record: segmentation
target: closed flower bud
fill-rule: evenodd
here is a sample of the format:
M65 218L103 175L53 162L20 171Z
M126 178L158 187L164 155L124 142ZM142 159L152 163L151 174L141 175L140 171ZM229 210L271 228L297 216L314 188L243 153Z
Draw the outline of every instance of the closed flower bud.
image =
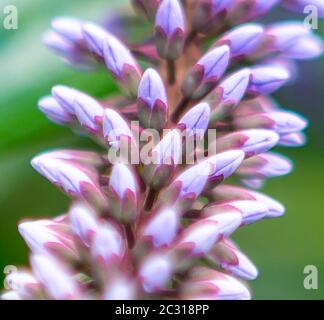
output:
M285 175L291 172L293 166L291 161L281 155L273 153L268 152L268 153L258 155L244 161L243 163L237 171L240 177L247 178L257 178L261 179L279 176Z
M252 67L251 70L252 74L252 78L248 87L248 92L253 95L264 94L269 94L275 91L285 84L289 80L290 76L289 72L283 68L278 66L264 65L265 66Z
M76 114L75 113L75 108L74 110L76 96L81 93L81 92L73 88L68 87L63 85L57 85L52 88L51 92L56 101L60 104L62 108L72 115Z
M81 20L69 17L60 17L53 20L52 19L51 25L53 30L65 38L69 40L73 43L80 43L83 39L82 25L82 21Z
M83 202L77 202L72 205L69 211L69 218L71 226L71 229L75 236L87 247L89 247L95 234L96 234L99 225L96 219L96 214L94 210L90 206Z
M77 254L73 242L71 235L59 229L64 229L62 225L53 221L43 219L45 220L29 221L23 222L19 224L18 228L21 235L24 239L33 253L45 253L67 258L72 259L76 258Z
M178 228L179 230L180 220L177 211L172 208L166 208L161 210L156 213L150 218L146 224L143 229L142 236L152 242L154 247L168 246L172 243L175 238L177 234Z
M258 271L255 266L251 261L245 254L241 252L234 242L229 239L224 238L213 248L208 256L211 260L220 265L221 267L235 276L239 277L246 280L252 280L256 278L258 274Z
M294 132L292 133L284 134L280 136L279 145L287 147L298 147L303 146L306 142L306 135L300 132Z
M188 98L199 99L203 97L216 87L217 83L225 71L228 65L230 56L230 50L227 45L224 45L214 48L208 52L195 64L186 76L182 84L181 89L184 97Z
M204 216L211 216L218 213L232 213L234 212L242 214L242 224L248 224L253 223L265 217L267 213L268 209L264 203L258 201L250 200L235 200L237 201L226 202L219 204L211 204L204 208L203 213Z
M205 254L224 236L229 236L233 232L241 225L242 221L242 216L240 213L233 210L233 212L220 213L212 215L206 218L204 218L192 224L184 230L177 242L176 248L187 251L190 255L201 255Z
M113 215L118 219L125 223L128 223L132 221L136 218L137 210L137 188L135 178L133 174L129 168L125 165L120 163L116 163L113 167L110 177L109 184L109 188L110 208Z
M181 139L181 135L177 129L173 129L165 135L161 141L154 147L152 151L153 159L153 163L145 165L144 169L143 178L148 185L152 188L157 190L163 187L168 183L181 159L182 150L181 149L182 143Z
M183 10L179 1L177 0L162 0L157 11L155 20L156 40L156 44L158 52L161 57L166 59L173 60L177 59L182 52L184 42L185 30L185 20Z
M159 74L153 69L148 68L143 75L138 88L138 114L141 125L145 128L150 128L160 130L164 128L166 124L167 116L167 109L168 109L166 93L164 85L162 80Z
M239 281L233 277L223 273L204 267L194 269L191 273L191 276L189 281L182 286L182 292L181 299L200 300L247 300L252 299L249 290Z
M239 149L245 152L245 157L250 157L254 155L268 151L272 148L278 143L279 137L275 131L262 129L251 129L249 130L237 131L229 134L217 139L216 143L217 147L217 151L220 152L232 149Z
M171 257L166 254L160 253L161 254L155 253L157 254L152 254L146 258L144 260L139 270L139 277L142 284L144 290L148 293L157 292L165 288L168 282L171 278L173 269L173 262Z
M49 96L50 97L45 97L39 100L38 105L39 109L51 120L56 123L65 125L71 123L75 120L74 119L73 115L66 111L53 97Z
M31 263L33 271L37 279L41 282L49 296L54 299L61 300L73 300L80 299L81 295L78 287L76 282L73 277L73 274L60 262L48 255L38 254L34 254L31 258Z
M200 103L190 109L178 122L177 126L180 130L184 130L186 138L193 136L197 136L198 140L202 139L208 127L209 122L210 118L210 106L206 103Z
M300 131L306 128L307 124L307 120L295 113L291 112L287 112L277 111L279 112L259 113L243 117L236 118L234 122L235 126L241 129L252 128L259 128L270 129L275 131L281 135Z
M83 33L84 39L89 50L98 56L103 58L104 54L104 43L107 37L108 33L107 31L98 25L91 23L88 22L83 24Z
M263 36L264 31L262 25L249 23L248 24L240 25L231 30L223 35L216 43L216 45L227 44L230 49L231 58L240 58L250 54L254 52L258 48L261 43Z
M282 53L286 57L294 59L312 59L317 57L322 54L324 49L323 42L320 37L313 34L310 29L306 27L303 23L299 23L295 22L291 23L284 22L282 23L277 23L272 25L267 28L266 33L269 38L270 43L269 45L269 49Z
M139 66L132 55L127 47L123 44L114 36L108 33L104 40L103 47L104 60L108 69L111 73L115 79L119 81L123 89L127 94L132 96L136 96L137 92L137 88L141 77L141 71Z

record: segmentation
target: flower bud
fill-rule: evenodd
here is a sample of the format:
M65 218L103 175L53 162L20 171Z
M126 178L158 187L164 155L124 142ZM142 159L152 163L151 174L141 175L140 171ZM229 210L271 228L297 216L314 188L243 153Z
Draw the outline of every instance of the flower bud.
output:
M270 43L269 48L271 50L276 51L282 54L286 57L294 59L312 59L317 57L322 54L324 49L323 42L321 38L312 33L310 29L306 27L303 23L293 22L276 23L272 25L267 28L266 33L269 38Z
M221 152L232 149L239 149L245 152L245 157L250 157L257 154L265 152L269 150L275 146L278 142L279 138L278 134L274 131L270 130L258 129L249 129L251 130L238 131L231 133L220 138L216 140L217 147L217 151Z
M191 273L190 279L185 283L183 285L181 289L181 299L200 300L248 300L252 298L249 291L243 284L233 277L223 273L204 267L200 267L195 269Z
M168 183L181 159L181 135L177 129L173 129L165 135L161 141L154 147L152 151L153 159L153 163L145 166L144 169L143 178L148 185L153 189L157 190L163 187Z
M167 119L167 100L165 88L162 80L159 74L153 69L148 68L143 75L138 88L138 116L142 126L145 128L150 128L155 129L160 131L165 127Z
M109 188L110 208L111 212L116 218L124 223L129 223L135 219L137 214L137 190L135 178L133 174L127 166L120 163L116 163L113 167L110 177L109 184Z
M250 23L240 25L226 33L217 41L215 45L220 45L225 44L229 46L230 50L231 58L240 58L248 55L254 52L258 48L262 41L264 32L263 28L260 24Z
M229 239L224 238L214 247L208 256L211 260L220 265L220 267L224 269L229 272L235 276L239 277L246 280L253 280L258 276L258 271L255 266L251 261L245 254L241 252L234 242Z
M242 216L240 213L233 210L233 212L219 213L200 220L192 224L184 230L177 242L176 248L184 250L189 254L194 255L202 255L206 253L224 236L229 236L233 232L241 225L242 221Z
M266 216L268 209L265 204L261 202L249 200L235 200L237 201L226 202L219 204L210 204L203 209L203 216L212 216L218 213L224 213L222 214L231 213L240 213L242 216L242 224L250 224L262 219Z
M53 30L59 34L73 43L81 43L82 40L83 42L82 22L81 20L69 17L59 17L52 20L51 25Z
M208 52L194 65L189 73L185 77L181 87L182 93L184 97L188 98L199 99L203 97L210 92L216 87L217 83L225 71L228 65L230 56L230 50L227 45L224 45L214 48Z
M108 33L107 31L98 25L91 23L88 22L83 24L83 33L84 39L90 51L97 55L97 56L102 57L104 56L104 43Z
M277 66L265 65L263 66L251 67L252 78L248 87L248 93L253 95L264 94L269 94L275 91L285 84L289 80L290 76L289 72L284 68Z
M300 131L306 128L307 124L307 120L293 112L283 112L277 111L279 112L259 113L243 117L236 118L234 122L235 126L241 129L254 128L259 128L270 129L275 131L281 135Z
M80 298L80 292L75 281L71 272L61 263L48 255L40 254L34 254L31 258L31 263L33 271L37 279L40 281L51 298L58 300L74 300Z
M49 96L43 98L39 100L38 105L39 108L49 119L58 124L62 124L64 125L72 123L74 119L73 115L67 112L53 97Z
M143 238L148 238L150 242L152 242L154 247L157 248L163 246L168 246L172 243L176 236L180 225L180 222L178 214L173 208L167 208L161 210L156 213L149 219L144 228L142 234Z
M87 247L89 247L95 234L96 234L99 226L96 218L96 214L94 210L90 206L85 203L79 201L73 204L69 211L69 218L71 226L72 231L77 238Z
M244 161L238 170L237 169L237 173L240 177L247 178L256 178L261 179L285 175L292 171L293 166L290 160L283 156L275 153L267 153L258 155Z
M165 59L174 60L178 58L182 52L184 42L185 32L185 19L182 7L178 0L162 0L162 1L157 11L155 20L156 40L156 44L157 50L160 56Z
M284 134L280 136L280 139L278 144L281 146L290 147L298 147L303 146L306 142L306 135L300 132L294 132L292 133Z
M139 277L142 284L144 290L148 293L156 292L164 289L171 278L172 274L173 266L173 262L170 256L164 254L160 254L154 253L156 254L152 254L145 259L140 267L139 272Z

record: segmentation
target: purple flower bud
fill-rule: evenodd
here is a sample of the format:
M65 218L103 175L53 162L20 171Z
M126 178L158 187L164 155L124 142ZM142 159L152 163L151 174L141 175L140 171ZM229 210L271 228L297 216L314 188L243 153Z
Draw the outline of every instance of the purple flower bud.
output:
M83 39L82 25L82 21L81 20L69 17L59 17L55 19L54 19L51 24L53 30L59 34L73 43L80 43Z
M104 43L106 38L108 34L108 32L100 26L93 23L84 23L83 26L83 31L84 39L90 51L91 51L100 57L104 57Z
M137 87L141 77L141 71L137 63L127 47L123 44L113 35L107 34L103 46L104 59L108 69L116 79L122 83L126 90L132 93L136 93L134 91Z
M250 157L257 154L265 152L274 147L278 142L279 138L278 134L274 131L270 130L258 129L249 129L251 130L238 131L231 133L220 138L216 140L217 148L218 152L233 149L239 149L245 152L245 157Z
M299 132L295 132L286 134L280 136L279 145L287 147L296 147L303 146L306 142L306 137L303 133Z
M293 166L290 160L283 156L278 154L268 152L268 153L255 156L249 159L245 160L238 170L237 172L241 177L248 178L252 178L250 177L262 179L270 177L273 177L285 175L291 172Z
M63 108L62 107L53 97L49 96L43 98L39 100L38 105L39 108L48 118L56 123L60 124L64 124L64 125L72 123L74 121L74 117Z
M144 290L149 293L155 292L165 288L166 284L170 279L172 275L173 266L173 262L171 258L165 254L152 254L145 259L140 267L139 273L139 277L141 280L142 285Z
M116 163L113 167L110 177L109 184L109 193L111 210L113 215L124 222L128 222L133 221L136 216L137 210L137 190L135 178L133 174L127 166L120 163Z
M207 161L214 165L214 169L209 178L209 183L213 184L217 184L219 183L231 175L241 164L244 159L245 155L243 151L239 150L232 150L223 152L211 157L204 161Z
M242 215L242 224L250 224L262 219L266 216L268 210L267 206L263 203L258 201L252 200L235 200L237 201L226 202L219 204L211 204L204 208L203 213L206 216L211 216L218 213L228 213L237 212Z
M261 42L263 38L263 34L264 32L263 27L259 24L247 23L249 24L240 25L226 33L216 42L216 45L227 44L230 49L231 58L239 58L248 55L252 53L257 49Z
M238 118L234 122L236 127L243 129L248 128L262 128L271 129L275 131L280 134L286 134L300 131L306 128L307 124L307 120L296 114L292 112L283 112L277 111L279 112L259 113L256 114Z
M181 136L178 129L173 129L165 135L161 141L153 148L152 153L154 158L152 164L149 164L144 167L144 171L143 178L148 185L152 188L156 190L160 189L168 183L175 170L176 166L180 163L181 159L182 151L181 147L182 145Z
M154 18L157 10L161 1L162 0L132 0L132 4L136 11L141 14L143 15L150 20Z
M142 125L146 128L152 128L158 130L164 129L167 119L167 98L165 88L162 80L159 74L154 70L155 69L150 68L145 71L139 84L138 91L138 113L139 119Z
M28 221L20 223L18 227L20 233L33 253L48 253L65 257L74 258L76 257L76 251L72 239L68 233L63 232L61 225L50 220L44 220L32 221Z
M167 59L174 60L178 58L182 51L183 46L184 42L185 26L185 19L182 7L178 0L162 0L162 1L157 11L155 20L156 40L157 49L161 57Z
M52 88L51 92L53 96L60 105L65 110L72 115L76 114L75 113L75 109L74 108L76 96L81 93L81 92L75 89L65 86L61 85L57 85Z
M282 204L268 196L261 193L240 187L229 185L222 184L216 187L212 192L216 200L221 202L225 201L246 200L254 200L262 203L267 206L267 210L266 218L274 217L278 217L284 214L285 210Z
M321 38L312 33L304 24L296 22L285 22L283 23L278 23L274 24L267 28L267 34L271 41L270 44L270 49L282 53L286 57L294 59L311 59L315 58L319 56L323 53L324 47L323 42Z
M200 300L247 300L252 299L249 290L239 281L233 277L223 273L204 267L194 269L191 273L190 280L185 283L182 287L182 292L181 299Z
M197 256L205 254L224 236L228 236L233 232L241 225L242 221L242 217L240 213L236 212L227 212L223 214L216 214L207 218L199 220L199 221L192 224L184 230L177 243L176 246L177 249L182 249L186 250L189 254Z
M132 141L134 141L133 135L126 121L120 116L118 112L107 108L105 111L103 123L103 131L104 137L109 146L114 147L118 147L122 138L124 137Z
M214 89L217 83L225 71L228 65L230 56L230 50L227 45L224 45L214 48L208 52L194 65L183 81L181 89L184 97L189 98L200 99L208 93L213 89Z
M61 56L65 57L69 57L75 55L77 52L73 44L63 37L55 32L51 31L49 31L44 35L43 40L44 45L50 49L51 49Z
M185 131L185 135L187 138L191 136L197 136L200 140L204 135L208 127L210 116L210 106L206 103L200 103L190 109L180 120L177 125L178 128Z
M110 266L118 261L120 261L124 254L125 250L125 244L122 236L118 230L113 226L109 224L104 224L99 227L93 239L91 246L91 252L92 256L95 260L103 269L107 271Z
M290 76L289 72L284 68L277 66L265 65L263 66L251 67L252 74L252 78L249 85L248 90L249 93L254 95L263 94L269 94L275 91L285 84L289 80Z
M61 300L72 300L80 298L80 294L79 289L76 282L73 277L73 274L62 264L58 261L47 255L36 254L31 256L31 263L32 267L37 279L42 283L50 297L54 299Z
M282 0L284 7L290 10L298 13L305 14L305 8L308 6L315 6L320 17L324 17L324 3L320 0Z
M143 233L143 237L148 238L153 243L154 247L168 246L172 243L176 236L180 223L178 213L174 209L166 208L156 213L148 222L144 228Z
M217 263L224 269L228 271L232 274L243 279L248 280L253 280L258 276L258 271L255 266L247 256L241 252L234 242L228 239L223 239L216 245L210 254L209 257Z
M81 202L77 202L72 205L69 211L69 215L71 227L72 231L77 237L85 246L89 247L95 234L96 234L98 228L98 224L96 220L96 213L90 206L85 203Z

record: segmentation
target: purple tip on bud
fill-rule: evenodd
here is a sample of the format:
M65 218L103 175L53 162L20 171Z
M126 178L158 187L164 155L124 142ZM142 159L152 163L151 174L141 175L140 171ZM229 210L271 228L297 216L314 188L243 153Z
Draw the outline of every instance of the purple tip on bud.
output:
M312 12L314 6L317 10L318 14L320 17L324 17L324 4L322 0L283 0L283 6L288 9L290 10L304 15L305 13L305 9L309 7L309 11L306 12Z
M206 130L207 130L210 118L210 108L208 104L203 102L198 104L190 109L180 120L176 126L181 130L185 130L186 134L186 137L195 136L199 139L203 138Z
M278 51L278 52L283 54L286 57L294 59L312 59L317 57L321 55L324 51L324 47L322 39L311 32L311 30L301 23L295 22L286 22L282 23L278 23L274 24L267 28L267 34L270 39L270 50Z
M176 245L177 248L181 249L185 249L189 254L194 255L201 255L205 254L224 236L228 236L233 232L241 225L242 221L242 217L240 213L236 212L227 212L223 214L216 214L207 218L199 220L199 221L192 224L184 230L183 234L180 237Z
M185 283L182 287L182 292L181 299L200 300L247 300L251 299L251 295L248 289L239 281L233 277L223 273L204 267L200 267L195 269L191 272L191 276L189 281Z
M141 279L142 285L145 291L149 293L155 292L165 288L166 285L170 279L172 275L173 267L173 263L172 259L168 256L164 254L152 254L145 259L140 267L139 274L139 278Z
M307 124L307 120L295 113L291 112L285 112L277 111L279 112L259 113L256 114L238 118L234 121L236 127L243 129L244 128L261 128L270 129L275 131L281 135L300 131L306 128Z
M251 70L252 74L252 78L249 85L248 90L249 93L254 95L263 94L269 94L275 91L285 84L290 78L290 74L287 70L283 68L278 66L264 65L265 66L252 67Z
M245 151L245 157L250 157L257 154L265 152L272 148L277 144L279 139L279 135L274 131L270 130L258 129L249 129L251 130L237 131L217 139L217 151L223 151L231 149L239 149Z
M38 105L39 109L51 120L56 123L65 125L73 122L74 121L74 117L63 108L53 97L49 96L43 98L39 100Z
M159 74L154 69L150 68L145 71L139 84L138 91L138 113L139 119L142 125L146 128L152 128L158 130L164 129L167 119L167 108L168 110L166 91L162 80Z
M185 20L183 10L181 5L178 0L163 0L160 5L157 11L155 21L156 37L156 41L157 49L161 57L167 59L174 60L178 58L182 51L183 46L184 42L185 28Z
M129 222L134 220L136 214L137 208L137 188L135 178L133 174L129 168L125 165L121 163L116 163L113 167L110 177L109 184L109 194L111 202L111 210L113 215L119 219L125 222Z
M59 17L51 21L51 23L52 29L59 34L73 43L80 43L83 39L82 25L82 21L81 20L69 17Z
M80 299L80 294L79 289L75 280L72 273L61 263L48 255L44 255L36 254L37 255L32 255L31 260L32 269L35 274L37 279L42 283L46 291L53 299L62 300L69 300Z
M180 224L178 213L173 209L166 208L153 215L144 228L143 233L143 237L147 237L153 243L154 247L168 246L172 243L176 236L179 226L179 222Z
M230 50L227 45L224 45L214 48L208 52L195 64L189 73L185 78L182 84L181 90L185 98L193 98L197 99L201 98L214 89L217 83L225 71L228 65L230 56Z
M249 23L244 25L240 25L227 33L216 42L216 45L227 44L230 48L231 58L236 58L248 55L254 52L258 47L263 39L263 35L264 31L262 25Z
M255 266L247 256L239 250L239 249L234 243L234 242L228 239L224 239L218 243L212 251L209 256L213 260L217 263L224 269L228 271L232 274L243 279L248 280L255 280L259 272Z

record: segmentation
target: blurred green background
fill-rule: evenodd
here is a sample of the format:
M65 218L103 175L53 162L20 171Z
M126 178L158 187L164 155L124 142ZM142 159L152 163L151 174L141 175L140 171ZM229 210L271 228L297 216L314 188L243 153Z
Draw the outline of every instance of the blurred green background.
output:
M27 249L17 230L17 223L21 218L56 215L65 211L69 200L32 169L29 163L31 158L36 154L47 149L63 147L93 147L92 143L85 138L76 137L67 129L50 123L36 108L38 98L48 94L52 86L59 83L75 87L97 96L115 90L115 86L105 70L93 72L80 72L66 67L57 57L42 46L41 40L43 32L49 27L51 19L57 15L71 15L98 21L103 18L107 7L116 5L116 1L102 0L55 0L0 0L0 22L4 19L3 8L8 4L17 5L19 16L18 30L5 30L0 23L0 278L0 287L2 287L3 276L2 271L6 265L19 265L27 263ZM323 59L300 63L300 77L298 82L281 90L276 97L285 107L297 110L311 119L311 126L308 130L309 141L306 147L295 149L283 149L283 153L291 157L295 163L296 169L291 175L269 181L264 191L284 203L287 209L286 215L279 219L268 220L241 229L235 237L243 250L253 259L260 271L259 278L252 283L255 299L324 299L324 186L324 149L323 134L324 109L323 100L324 67ZM315 265L319 272L319 290L305 290L303 286L304 275L303 270L306 265ZM272 15L273 21L289 15L279 12ZM324 35L324 25L322 20L319 31Z

